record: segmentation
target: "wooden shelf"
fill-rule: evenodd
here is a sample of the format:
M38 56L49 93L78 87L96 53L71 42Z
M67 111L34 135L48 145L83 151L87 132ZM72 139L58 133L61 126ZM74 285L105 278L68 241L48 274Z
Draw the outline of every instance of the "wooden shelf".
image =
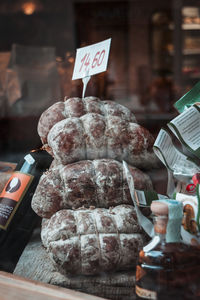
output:
M200 55L200 49L184 49L183 51L183 55Z
M200 24L182 24L182 29L185 30L200 30Z
M188 54L188 56L191 55L200 55L200 49L184 49L183 51L183 55L187 56ZM174 50L170 50L172 51L169 51L169 55L173 56L174 54Z
M182 30L200 30L200 24L182 24L181 27ZM169 27L170 30L174 30L175 27L174 24L170 24Z

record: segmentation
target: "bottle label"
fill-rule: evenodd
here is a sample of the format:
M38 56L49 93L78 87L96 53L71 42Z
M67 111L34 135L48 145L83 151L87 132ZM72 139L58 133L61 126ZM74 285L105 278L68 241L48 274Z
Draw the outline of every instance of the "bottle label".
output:
M144 299L150 299L157 300L157 293L154 291L149 290L145 289L142 288L136 285L136 294L140 297Z
M10 178L0 195L0 228L6 230L16 211L28 188L30 184L34 177L31 175L18 172L15 172Z

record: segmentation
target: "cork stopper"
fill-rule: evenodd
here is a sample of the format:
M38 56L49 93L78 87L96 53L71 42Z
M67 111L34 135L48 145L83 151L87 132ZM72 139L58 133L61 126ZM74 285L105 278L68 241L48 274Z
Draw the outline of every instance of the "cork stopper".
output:
M159 215L162 216L166 216L167 218L169 210L168 209L168 205L164 202L160 202L159 200L157 201L153 201L151 204L151 210L154 215L159 216Z
M156 233L163 234L167 234L167 240L171 242L172 241L178 241L179 239L180 228L183 211L182 203L177 201L173 199L165 199L163 200L156 200L152 202L151 207L152 212L155 216L154 221L154 229Z
M154 218L154 231L157 233L162 234L166 234L166 231L168 219L168 207L166 203L157 201L153 201L151 205L151 210L155 217Z

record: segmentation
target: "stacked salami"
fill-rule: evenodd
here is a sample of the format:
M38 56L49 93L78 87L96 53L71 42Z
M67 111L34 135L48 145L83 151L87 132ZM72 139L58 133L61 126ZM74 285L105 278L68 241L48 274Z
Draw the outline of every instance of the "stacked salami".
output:
M150 132L138 124L133 114L123 106L111 101L103 101L94 97L88 97L83 99L77 98L69 98L62 102L57 102L41 115L38 125L38 132L45 149L55 158L49 170L43 174L33 197L32 206L35 212L43 218L41 236L43 244L60 272L68 274L89 275L120 270L126 270L134 267L137 255L144 242L144 235L138 223L134 207L130 195L122 165L122 159L129 164L130 171L133 177L136 189L145 190L152 189L152 182L148 175L141 170L157 167L157 160L152 150L154 139Z

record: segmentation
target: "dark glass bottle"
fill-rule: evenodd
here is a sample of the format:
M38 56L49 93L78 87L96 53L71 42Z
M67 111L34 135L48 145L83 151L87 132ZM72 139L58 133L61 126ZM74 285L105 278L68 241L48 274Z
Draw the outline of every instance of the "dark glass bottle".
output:
M140 251L136 271L136 299L150 299L169 300L200 299L200 249L186 244L182 243L180 239L180 232L182 217L182 204L175 200L158 200L152 202L151 208L154 215L155 215L154 226L155 235L150 243Z
M32 151L24 156L22 160L18 164L15 171L6 184L0 196L0 270L2 271L13 272L16 265L24 249L30 238L34 228L36 227L40 219L32 209L31 206L32 197L36 188L41 175L48 169L52 160L51 156L43 149L32 150Z

